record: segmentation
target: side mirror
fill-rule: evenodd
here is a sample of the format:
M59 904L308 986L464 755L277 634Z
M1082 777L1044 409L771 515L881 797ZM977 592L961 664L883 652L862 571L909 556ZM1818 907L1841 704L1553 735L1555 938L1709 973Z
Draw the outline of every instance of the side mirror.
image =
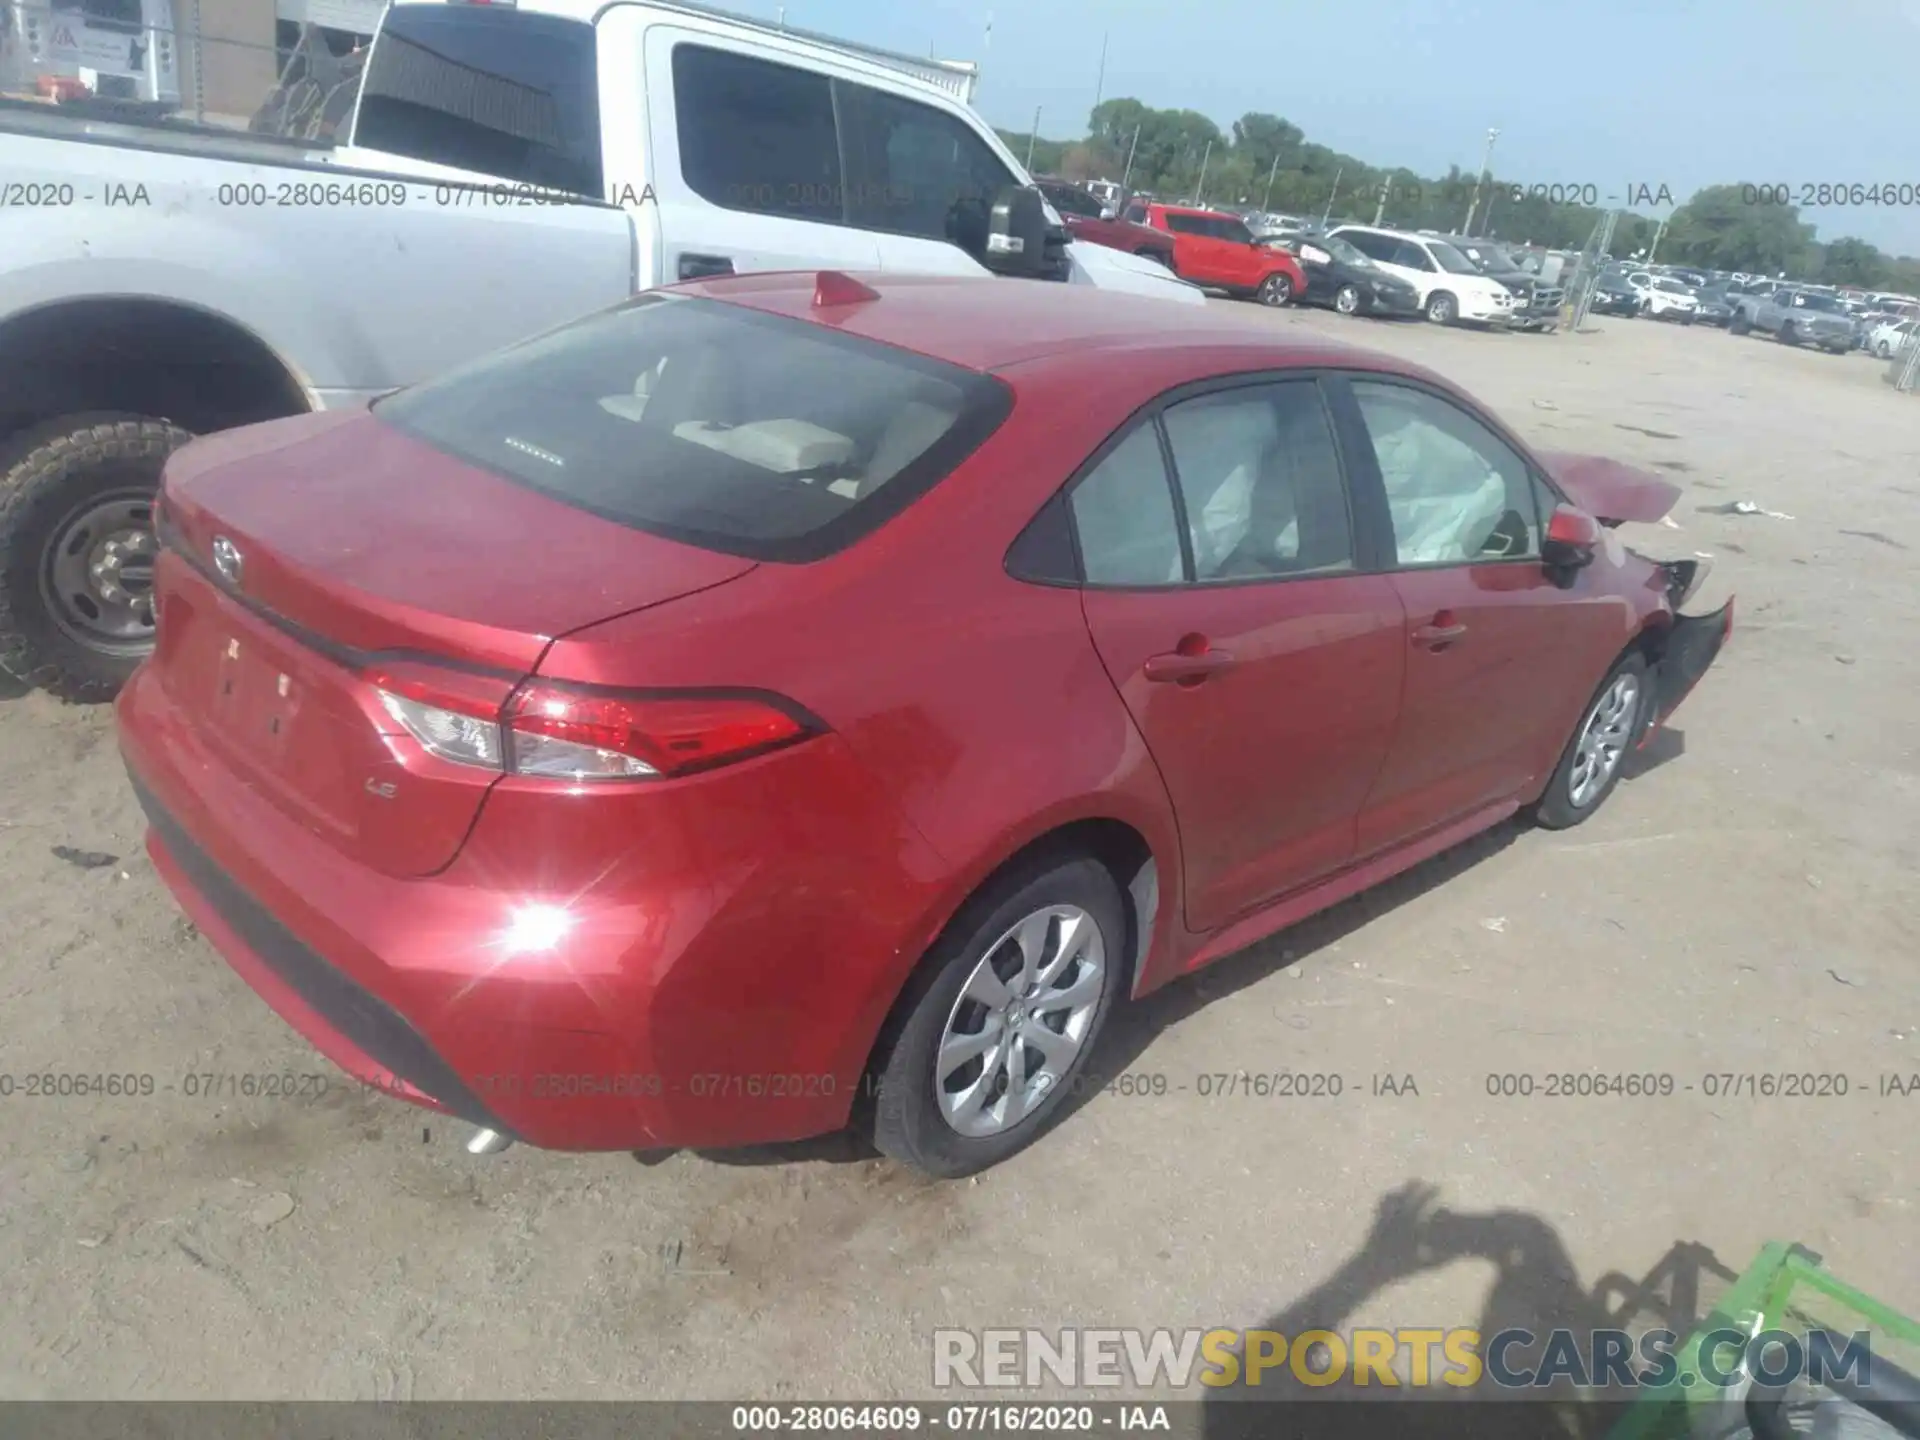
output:
M1602 528L1598 520L1582 510L1564 504L1557 507L1550 517L1541 548L1541 560L1550 570L1570 570L1584 567L1593 561L1602 536Z
M1102 207L1100 214L1100 218L1105 221L1111 221L1118 218L1118 209L1112 206Z
M1038 189L1030 186L1009 186L999 193L992 207L983 263L998 275L1035 276L1045 272L1048 224L1043 197Z

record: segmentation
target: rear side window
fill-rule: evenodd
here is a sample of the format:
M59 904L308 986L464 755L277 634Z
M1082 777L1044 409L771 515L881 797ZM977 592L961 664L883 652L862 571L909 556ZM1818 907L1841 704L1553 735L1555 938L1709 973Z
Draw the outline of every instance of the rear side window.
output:
M685 43L672 51L675 105L683 179L694 192L718 207L838 224L843 217L842 177L831 84L825 75Z
M388 9L371 54L353 138L358 145L524 183L597 198L603 195L594 32L590 24L549 15L475 5L401 4Z
M1165 212L1165 218L1168 229L1176 233L1202 235L1210 234L1206 218L1178 212Z
M800 321L692 297L648 296L551 332L378 402L378 418L444 452L605 518L672 539L754 559L788 561L814 560L850 544L931 488L999 426L1012 406L1006 387L987 376Z
M1098 586L1156 586L1182 583L1185 571L1175 513L1157 430L1151 423L1138 426L1071 490L1070 503L1086 583Z

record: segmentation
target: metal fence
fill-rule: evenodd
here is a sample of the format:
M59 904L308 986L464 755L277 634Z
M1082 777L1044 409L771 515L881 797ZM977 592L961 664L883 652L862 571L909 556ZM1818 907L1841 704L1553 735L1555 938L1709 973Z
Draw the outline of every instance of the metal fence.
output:
M1570 334L1577 333L1589 315L1600 275L1608 263L1608 253L1618 217L1618 212L1607 212L1595 226L1577 260L1571 276L1566 282L1563 300L1563 332Z
M310 24L300 26L295 44L282 45L273 20L223 4L216 15L213 0L175 0L174 25L107 24L72 5L36 0L0 0L0 98L57 105L99 118L173 121L291 136L324 143L349 109L364 49L336 53L326 34L343 46L354 42ZM215 27L224 23L250 34L219 34Z
M1896 350L1887 367L1884 378L1900 393L1912 393L1920 384L1920 338L1910 337L1901 349Z

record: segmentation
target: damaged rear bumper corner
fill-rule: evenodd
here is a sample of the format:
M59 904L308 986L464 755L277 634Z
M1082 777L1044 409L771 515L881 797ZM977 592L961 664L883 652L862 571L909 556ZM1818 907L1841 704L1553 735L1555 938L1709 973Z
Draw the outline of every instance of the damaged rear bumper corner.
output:
M1734 601L1731 597L1719 610L1700 616L1677 615L1667 635L1654 671L1651 698L1639 745L1644 747L1698 684L1724 648L1732 632Z

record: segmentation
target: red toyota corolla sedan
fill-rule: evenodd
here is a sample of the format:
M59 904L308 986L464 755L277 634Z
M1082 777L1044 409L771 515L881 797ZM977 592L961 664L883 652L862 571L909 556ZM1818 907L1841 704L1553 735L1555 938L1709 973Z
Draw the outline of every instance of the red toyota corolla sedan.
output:
M647 295L356 411L279 421L194 442L169 463L160 509L159 646L119 699L119 731L158 869L200 929L279 1014L352 1075L506 1137L562 1149L730 1146L867 1125L881 1151L941 1176L975 1172L1028 1144L1060 1114L1112 1009L1525 809L1551 827L1586 819L1619 779L1622 758L1705 672L1731 628L1731 611L1681 619L1698 562L1654 563L1624 548L1609 521L1657 518L1675 488L1603 460L1536 454L1455 388L1397 360L1280 335L1260 320L1069 287L825 273L748 276Z

